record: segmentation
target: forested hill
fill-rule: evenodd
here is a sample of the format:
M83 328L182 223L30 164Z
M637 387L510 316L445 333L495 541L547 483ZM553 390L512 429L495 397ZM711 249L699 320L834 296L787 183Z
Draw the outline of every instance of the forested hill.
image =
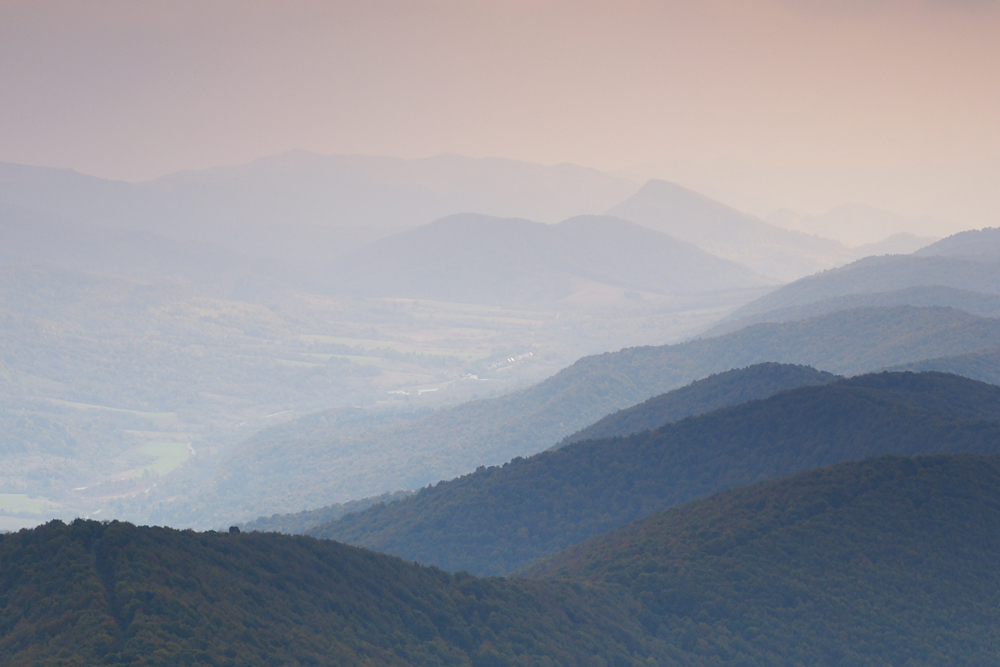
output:
M850 463L738 489L652 516L557 555L531 569L530 576L617 583L629 589L643 606L642 619L647 629L676 647L677 665L916 665L992 665L1000 651L1000 461L994 456L935 456L910 459L889 457Z
M992 453L1000 451L1000 388L947 374L884 373L860 377L825 385L799 388L631 436L579 442L499 467L481 468L474 473L421 490L416 496L390 505L380 505L312 530L310 534L352 543L445 568L488 574L508 573L535 560L659 510L729 488L844 461L890 453L907 455L960 452Z
M804 364L839 374L857 374L912 361L975 352L996 346L1000 336L1000 321L945 308L905 307L848 310L798 322L758 325L724 336L664 346L632 348L586 357L539 384L507 396L463 404L403 424L360 435L314 426L318 420L310 419L297 432L290 423L281 437L260 437L244 444L219 469L218 476L187 500L197 506L238 507L244 517L273 513L276 506L317 506L351 498L364 498L399 489L414 489L473 470L478 465L493 465L550 448L565 437L613 412L712 374L767 361Z
M837 380L838 376L801 365L768 362L712 375L706 378L650 399L638 405L618 411L563 439L560 446L584 440L631 434L653 429L681 419L752 400L765 398L787 389L828 383Z
M993 384L1000 385L1000 346L979 352L924 360L906 364L902 364L891 370L935 371L958 374L973 379Z
M120 665L155 666L197 665L294 666L523 665L648 664L650 640L630 614L633 605L597 587L495 580L453 575L335 543L275 534L201 533L79 520L68 526L56 521L35 529L0 536L0 664L10 667L34 665Z

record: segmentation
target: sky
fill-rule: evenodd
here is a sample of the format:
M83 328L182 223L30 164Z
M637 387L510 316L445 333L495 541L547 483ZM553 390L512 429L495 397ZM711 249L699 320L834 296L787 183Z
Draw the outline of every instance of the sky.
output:
M762 214L780 206L813 213L854 200L909 214L957 218L968 226L1000 223L1000 2L990 0L601 0L156 1L0 0L0 161L71 168L92 175L136 181L179 170L240 163L297 148L328 154L375 154L412 158L451 152L476 157L499 156L549 164L568 162L643 177L666 176Z

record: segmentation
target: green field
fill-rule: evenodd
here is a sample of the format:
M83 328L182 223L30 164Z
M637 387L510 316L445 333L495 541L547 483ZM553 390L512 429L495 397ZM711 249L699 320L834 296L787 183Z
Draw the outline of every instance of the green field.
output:
M152 412L132 410L111 407L100 405L67 401L48 397L48 401L64 406L84 410L96 410L107 411L143 417L153 420L160 423L176 421L177 417L176 413L170 412Z
M32 498L25 494L0 494L0 511L7 513L28 514L40 514L58 509L60 506L42 498Z
M190 456L190 451L187 443L177 442L150 442L140 447L140 451L144 454L156 458L153 462L144 466L138 471L139 476L145 471L154 472L161 476L166 475L182 465Z

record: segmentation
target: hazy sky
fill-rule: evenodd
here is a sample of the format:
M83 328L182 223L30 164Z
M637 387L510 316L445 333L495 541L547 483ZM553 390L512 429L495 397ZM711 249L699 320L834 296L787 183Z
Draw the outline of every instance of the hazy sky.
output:
M913 212L941 213L953 206L963 217L1000 218L1000 3L989 0L694 0L690 2L555 0L406 0L238 2L211 1L0 0L0 161L68 167L87 173L139 181L179 169L240 162L294 148L326 153L363 153L415 157L448 152L509 157L545 163L571 162L610 170L645 165L637 173L669 175L768 206L787 205L817 209L853 199Z

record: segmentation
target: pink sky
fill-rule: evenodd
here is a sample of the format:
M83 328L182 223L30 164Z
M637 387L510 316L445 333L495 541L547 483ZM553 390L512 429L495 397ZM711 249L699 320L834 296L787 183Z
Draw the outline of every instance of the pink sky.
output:
M361 153L416 157L446 152L507 157L545 163L571 162L609 170L648 165L638 171L693 179L763 201L817 209L853 199L938 214L950 208L969 218L1000 216L996 177L1000 170L1000 5L992 1L899 0L619 1L559 0L369 0L354 2L100 1L0 0L0 161L68 167L92 174L138 181L180 169L241 162L297 147L323 153ZM927 192L923 181L939 181L951 174L956 182L936 194ZM871 174L886 181L876 192Z

